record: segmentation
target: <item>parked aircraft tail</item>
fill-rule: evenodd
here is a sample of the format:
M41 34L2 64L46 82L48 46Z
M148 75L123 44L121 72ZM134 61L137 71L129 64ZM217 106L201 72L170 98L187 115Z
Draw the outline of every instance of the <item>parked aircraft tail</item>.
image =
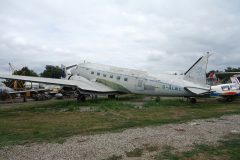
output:
M71 69L72 68L77 66L78 65L73 65L66 67L65 65L61 64L62 73L61 77L64 78L68 77L67 78L69 77L67 70Z
M236 75L230 78L232 83L233 83L240 87L240 75Z
M198 59L184 74L184 79L200 85L202 86L206 86L206 72L208 61L208 57L209 59L210 55L208 52L207 54Z
M62 78L66 78L67 74L66 65L65 67L62 63L61 66L62 72L61 76Z

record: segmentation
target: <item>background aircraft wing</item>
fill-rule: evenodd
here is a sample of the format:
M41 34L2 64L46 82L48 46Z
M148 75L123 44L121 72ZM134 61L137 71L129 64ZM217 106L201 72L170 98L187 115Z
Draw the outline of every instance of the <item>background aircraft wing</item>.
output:
M78 80L74 80L58 79L51 78L33 77L27 76L9 75L4 75L0 74L0 78L4 79L21 80L31 82L43 83L48 84L54 84L69 87L78 88L81 92L82 93L89 94L93 93L92 94L96 93L97 94L110 94L119 93L118 91L111 88L103 84L97 82L93 82L86 79L82 77L79 77Z
M16 91L15 90L6 92L9 94L16 94L30 92L40 92L47 91L47 89L33 89L35 90L32 89L30 90Z

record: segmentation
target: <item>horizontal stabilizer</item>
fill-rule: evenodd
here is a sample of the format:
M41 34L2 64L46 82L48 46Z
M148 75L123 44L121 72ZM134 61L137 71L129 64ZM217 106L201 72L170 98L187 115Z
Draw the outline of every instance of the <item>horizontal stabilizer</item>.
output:
M185 90L194 94L199 95L205 95L210 94L210 89L206 88L202 88L192 87L184 87Z

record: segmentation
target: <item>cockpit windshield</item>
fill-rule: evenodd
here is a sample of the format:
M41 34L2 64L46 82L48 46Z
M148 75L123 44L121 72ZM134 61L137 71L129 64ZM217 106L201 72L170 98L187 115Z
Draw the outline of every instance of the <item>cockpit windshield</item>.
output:
M228 86L223 86L221 87L223 91L229 91L230 89L231 88L227 85Z
M235 85L230 85L231 90L236 90L237 88L237 86Z

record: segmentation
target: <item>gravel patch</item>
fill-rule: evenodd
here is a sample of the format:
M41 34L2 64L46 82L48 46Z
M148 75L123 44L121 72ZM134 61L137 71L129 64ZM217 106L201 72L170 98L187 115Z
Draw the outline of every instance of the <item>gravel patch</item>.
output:
M160 148L166 145L172 146L180 151L190 150L195 144L201 144L201 143L214 145L225 135L232 133L233 134L240 133L240 115L229 115L218 118L194 120L190 122L179 124L172 124L140 128L128 129L122 132L116 133L109 133L84 136L75 136L67 139L65 143L61 144L51 143L36 143L24 145L17 145L5 148L0 151L0 159L21 160L66 160L64 159L72 160L83 159L92 160L108 158L114 155L118 156L122 155L123 159L151 159L153 154L152 152L148 152L145 150L142 157L134 158L126 157L125 153L133 150L137 148L143 149L148 145Z

